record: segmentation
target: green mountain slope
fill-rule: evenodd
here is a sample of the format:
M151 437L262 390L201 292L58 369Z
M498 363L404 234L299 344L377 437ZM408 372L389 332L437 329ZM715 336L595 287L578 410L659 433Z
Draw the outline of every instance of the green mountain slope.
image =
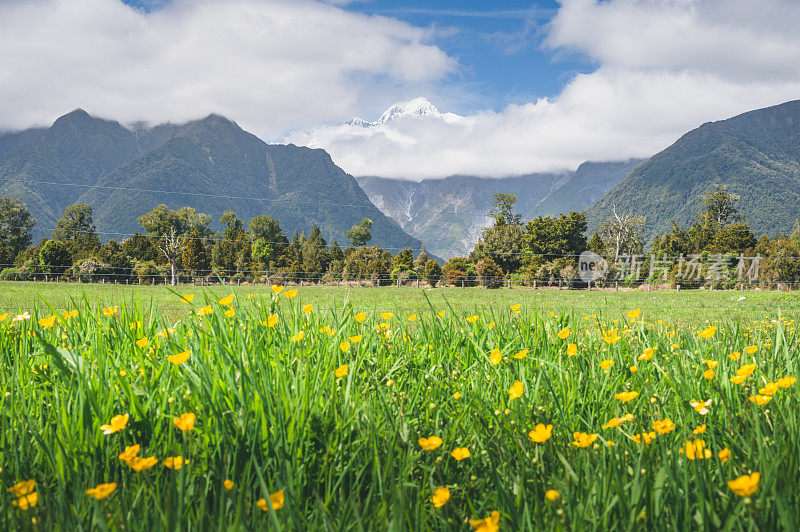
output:
M729 191L743 197L737 206L745 216L745 220L756 233L765 233L774 236L780 233L790 233L795 219L800 217L800 101L792 101L781 105L753 111L722 121L705 124L681 137L677 142L643 163L588 210L590 226L596 225L610 215L613 205L620 212L632 212L647 216L645 235L647 241L669 229L671 219L684 226L699 213L698 199L714 184L728 185Z
M537 214L548 216L555 216L572 211L584 211L616 185L641 163L642 159L631 159L626 161L614 162L586 162L581 164L569 180L545 197L536 207Z
M245 221L254 215L267 214L277 219L289 236L294 231L309 231L313 224L319 225L325 238L346 244L345 231L365 217L373 219L373 242L388 248L410 247L419 251L421 242L405 233L396 223L385 216L372 204L353 178L334 164L327 152L289 145L269 145L223 117L216 115L182 125L168 124L151 128L126 129L117 123L94 118L79 110L58 119L54 125L29 142L0 137L0 146L15 144L0 159L0 193L21 198L39 221L35 229L37 237L49 235L66 205L79 202L93 206L96 225L104 239L115 238L141 230L135 218L163 202L173 209L188 206L211 215L215 222L225 209L233 210Z

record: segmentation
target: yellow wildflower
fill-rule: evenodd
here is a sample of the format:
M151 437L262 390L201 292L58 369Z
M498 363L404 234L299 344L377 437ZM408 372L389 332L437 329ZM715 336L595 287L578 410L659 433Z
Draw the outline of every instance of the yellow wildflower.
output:
M291 290L287 290L283 293L286 298L291 300L292 299L298 294L298 290L296 289L289 289Z
M623 402L628 402L636 398L639 394L635 391L631 391L627 392L623 392L615 394L614 397L619 400Z
M173 355L168 356L167 359L169 362L175 365L179 365L187 361L191 353L190 349Z
M459 461L470 457L470 450L466 447L457 447L451 452L451 456L456 460Z
M57 317L56 315L53 315L47 318L43 318L38 320L38 324L44 328L47 329L51 328L55 324Z
M710 326L698 332L698 336L704 339L709 339L713 337L716 331L716 327L714 326Z
M569 327L566 327L557 333L557 337L562 340L564 340L570 335L570 331Z
M334 373L337 378L340 378L346 376L348 372L349 368L347 364L344 364L335 369Z
M573 446L581 448L585 448L591 445L597 438L599 434L594 434L579 432L574 432L573 437L574 441L572 443Z
M164 466L171 469L178 470L182 468L184 464L188 463L188 461L184 461L183 457L179 455L174 457L168 457L163 461Z
M499 525L500 515L498 511L493 511L490 516L482 519L470 519L469 521L476 532L497 532L499 529Z
M530 349L526 348L520 351L514 355L512 356L516 359L524 359L527 355Z
M521 397L524 391L523 383L520 381L516 381L509 389L509 399L512 400Z
M493 365L497 365L502 359L502 354L500 350L496 348L495 348L491 350L489 358L491 364Z
M744 475L734 480L728 481L729 488L736 494L742 497L746 497L751 495L757 491L760 479L760 473L755 472L750 475Z
M567 348L567 352L566 350L567 356L571 357L576 355L577 353L577 345L574 343L570 343Z
M553 424L546 425L542 423L538 423L528 434L529 438L536 443L542 443L548 440L552 435Z
M196 419L195 413L184 413L179 417L173 418L173 424L183 432L187 432L193 430Z
M435 490L433 495L431 498L431 503L437 508L441 507L449 501L450 497L450 490L446 487L440 487Z
M430 450L434 450L444 443L442 439L436 436L431 436L427 438L419 438L418 442L421 447L425 450L429 451Z
M114 416L110 421L109 424L101 425L100 428L105 435L116 433L126 428L127 423L129 419L129 414L125 413L127 414Z
M98 485L94 488L90 488L85 491L86 494L98 500L102 500L112 493L117 487L117 483L103 483Z

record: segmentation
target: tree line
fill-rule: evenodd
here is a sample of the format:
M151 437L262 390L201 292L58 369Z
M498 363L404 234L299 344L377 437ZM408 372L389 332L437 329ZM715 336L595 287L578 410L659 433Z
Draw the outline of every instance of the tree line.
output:
M726 268L735 269L737 257L759 255L765 259L760 276L767 281L800 282L800 222L790 234L771 239L766 236L757 238L735 206L739 198L717 185L700 198L701 212L688 228L674 226L646 247L640 236L645 217L615 212L588 237L586 214L577 212L555 216L539 216L526 222L514 210L516 195L498 193L488 216L492 220L469 256L452 258L441 265L423 250L415 257L409 247L395 254L370 244L372 221L366 218L346 232L349 245L328 244L315 224L307 234L296 232L288 239L277 220L265 215L254 216L246 223L230 210L220 216L221 231L210 229L212 217L187 206L174 211L161 204L137 219L143 230L121 241L101 242L93 221L91 206L83 204L68 205L49 237L33 244L31 232L35 222L22 201L0 196L0 279L65 279L87 281L156 283L203 282L315 282L370 281L375 284L418 283L497 287L508 283L528 285L572 282L578 277L577 258L586 249L609 259L608 278L619 273L624 257L640 256L643 271L650 271L652 257L693 257L724 256ZM681 270L676 263L660 270L658 281L681 282ZM643 281L632 271L622 278L633 283Z

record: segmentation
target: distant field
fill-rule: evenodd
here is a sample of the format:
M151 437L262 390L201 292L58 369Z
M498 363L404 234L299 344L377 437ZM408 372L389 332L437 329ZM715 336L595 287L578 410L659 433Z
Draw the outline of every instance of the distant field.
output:
M545 289L524 289L444 288L430 289L406 287L357 288L308 286L300 288L300 298L323 308L341 308L348 302L358 308L412 313L432 307L438 310L449 306L456 310L505 310L511 305L520 304L527 309L559 313L568 312L580 316L596 314L615 319L632 308L641 308L650 320L662 319L672 323L695 323L699 321L725 319L750 321L781 316L794 317L800 315L800 292L748 291L709 291L705 290L644 292L635 290L625 291L592 291ZM152 304L168 316L180 314L182 307L168 286L127 286L104 284L80 284L25 282L0 282L0 308L8 312L42 306L45 301L57 308L65 308L74 300L86 298L92 304L119 304L121 300ZM199 297L205 292L221 297L232 292L240 297L268 295L272 292L268 286L248 286L178 287L178 293L194 293Z

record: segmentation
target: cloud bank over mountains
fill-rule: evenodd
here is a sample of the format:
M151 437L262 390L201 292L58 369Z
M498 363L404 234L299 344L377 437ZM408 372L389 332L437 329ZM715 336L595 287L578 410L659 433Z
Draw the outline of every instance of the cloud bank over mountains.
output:
M800 22L800 4L777 0L755 3L744 0L642 0L564 0L556 16L550 22L543 45L559 53L578 53L598 63L595 72L574 76L558 96L510 106L498 111L486 110L446 121L433 115L409 117L366 129L348 123L293 133L288 140L326 148L337 162L353 174L417 179L461 173L498 176L576 167L585 160L607 160L649 156L673 143L680 135L706 121L719 120L755 108L767 106L800 97L800 34L794 30Z
M0 3L0 49L4 50L0 81L0 129L45 125L75 106L121 121L182 121L218 111L267 140L293 142L327 149L337 163L350 173L415 179L460 173L497 176L577 167L582 161L648 157L699 124L800 97L800 4L789 0L565 0L542 32L541 45L557 58L576 55L596 65L595 70L570 77L558 95L496 109L479 109L460 115L442 112L419 95L443 106L465 97L464 66L435 43L436 29L418 27L388 17L370 16L343 9L336 3L307 0L173 0L150 12L134 9L117 0L6 0ZM391 102L401 102L389 119L381 120L377 114Z

